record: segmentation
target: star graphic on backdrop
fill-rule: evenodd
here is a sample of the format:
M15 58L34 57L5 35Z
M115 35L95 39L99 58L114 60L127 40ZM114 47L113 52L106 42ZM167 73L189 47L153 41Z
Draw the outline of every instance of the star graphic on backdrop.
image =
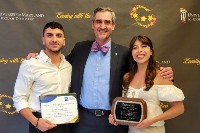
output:
M137 18L138 16L137 12L136 14L135 12L133 15L133 18Z
M141 21L145 22L147 18L144 16L142 16L141 19Z
M5 104L6 108L6 109L10 109L11 107L12 106L8 103L6 106Z
M148 15L148 20L151 21L153 20L153 16L151 14L149 17Z

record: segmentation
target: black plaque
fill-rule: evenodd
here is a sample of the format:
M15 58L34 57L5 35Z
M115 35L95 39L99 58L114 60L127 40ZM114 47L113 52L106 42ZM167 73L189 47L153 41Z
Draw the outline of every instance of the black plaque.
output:
M126 125L136 125L146 118L147 116L147 107L146 103L143 99L137 98L130 98L122 97L118 97L113 100L111 112L113 114L114 118L117 123L117 124Z

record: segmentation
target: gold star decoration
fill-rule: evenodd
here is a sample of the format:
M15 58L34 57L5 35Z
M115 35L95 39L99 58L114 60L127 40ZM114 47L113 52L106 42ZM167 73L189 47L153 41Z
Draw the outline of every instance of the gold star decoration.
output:
M6 109L10 109L11 107L11 105L9 103L5 105L6 107Z
M130 15L132 19L133 18L136 22L134 23L145 28L149 28L151 26L155 25L156 21L156 16L155 18L153 14L149 14L148 16L140 16L140 12L139 11L140 9L144 9L146 12L150 12L151 10L144 6L140 5L138 5L134 6L130 11ZM148 19L148 23L147 21Z
M153 17L151 14L149 17L148 15L148 20L151 21L152 21Z
M137 18L138 16L137 12L136 14L135 12L133 15L133 18Z
M16 113L16 109L15 108L12 104L12 97L8 95L4 94L0 94L0 101L1 99L0 104L1 110L0 111L6 114L12 115Z
M141 21L145 22L147 18L144 16L142 16L141 19Z

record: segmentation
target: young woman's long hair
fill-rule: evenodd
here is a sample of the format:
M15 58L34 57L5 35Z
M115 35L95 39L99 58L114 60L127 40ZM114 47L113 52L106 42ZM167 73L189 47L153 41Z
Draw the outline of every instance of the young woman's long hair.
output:
M125 93L127 91L130 84L130 83L138 70L137 62L133 59L132 54L132 52L133 46L136 40L137 40L143 43L144 44L149 46L152 52L152 54L149 59L149 61L146 72L145 79L146 88L144 89L147 91L152 87L154 83L153 81L156 76L158 67L156 60L154 58L154 51L152 42L147 36L139 35L140 36L135 36L131 41L129 46L130 52L131 53L130 56L129 71L128 76L125 77L123 81L123 88L125 89Z

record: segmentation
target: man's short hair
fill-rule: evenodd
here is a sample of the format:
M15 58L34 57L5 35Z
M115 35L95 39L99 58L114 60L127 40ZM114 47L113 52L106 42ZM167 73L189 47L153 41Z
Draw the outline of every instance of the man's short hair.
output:
M43 33L44 36L44 33L47 28L56 29L57 28L63 31L64 34L64 29L62 25L60 23L53 21L52 22L49 22L44 26Z

